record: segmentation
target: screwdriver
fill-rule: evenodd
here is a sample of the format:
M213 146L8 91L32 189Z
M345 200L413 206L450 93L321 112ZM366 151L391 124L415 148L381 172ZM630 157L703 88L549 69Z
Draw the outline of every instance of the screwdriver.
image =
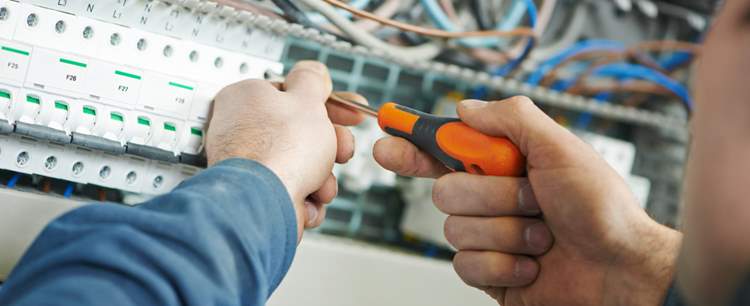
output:
M388 134L406 139L428 154L434 157L451 170L481 175L518 177L525 173L525 159L517 147L508 138L488 136L470 127L456 118L437 116L425 113L391 102L386 103L378 110L332 93L328 102L334 102L349 108L377 118L379 126Z

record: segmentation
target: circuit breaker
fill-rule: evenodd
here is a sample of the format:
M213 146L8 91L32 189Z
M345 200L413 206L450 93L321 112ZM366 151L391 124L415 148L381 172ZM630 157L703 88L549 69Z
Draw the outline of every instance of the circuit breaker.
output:
M135 193L152 194L164 193L200 169L204 133L213 96L224 86L243 79L262 78L266 71L283 72L280 58L284 40L264 32L258 31L243 23L244 14L227 15L217 6L206 3L198 9L189 9L185 6L153 1L56 1L0 1L0 132L0 168L26 174L36 174L78 183L91 184Z

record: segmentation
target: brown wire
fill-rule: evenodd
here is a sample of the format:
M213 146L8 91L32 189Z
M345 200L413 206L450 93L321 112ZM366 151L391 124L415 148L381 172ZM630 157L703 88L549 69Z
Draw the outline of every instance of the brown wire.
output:
M550 71L540 84L544 86L549 86L555 81L560 70L568 64L580 60L604 56L604 58L596 62L583 73L581 74L576 83L571 87L570 92L578 92L588 78L597 68L610 63L626 59L632 59L636 61L640 64L666 74L670 73L664 70L656 63L644 54L647 52L670 51L676 51L689 52L699 56L700 52L700 45L692 43L676 41L649 41L639 43L630 48L622 52L612 51L595 51L580 53L563 61Z
M453 32L446 31L432 28L428 28L400 22L395 20L378 16L369 12L357 9L337 0L322 0L332 5L338 7L347 11L358 17L374 20L382 24L397 28L404 31L412 32L426 36L450 39L472 37L531 37L535 36L533 29L526 27L521 27L508 31L500 31L496 30L484 31L475 31Z

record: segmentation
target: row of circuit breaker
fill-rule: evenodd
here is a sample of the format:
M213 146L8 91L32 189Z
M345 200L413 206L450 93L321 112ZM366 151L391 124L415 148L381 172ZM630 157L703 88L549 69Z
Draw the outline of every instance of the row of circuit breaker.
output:
M282 72L280 63L135 29L59 12L29 4L0 0L0 132L11 136L2 136L0 151L0 168L27 173L41 174L77 182L88 183L135 192L155 194L167 191L181 178L192 173L204 162L200 156L207 117L213 97L223 86L242 79L262 77L265 71Z

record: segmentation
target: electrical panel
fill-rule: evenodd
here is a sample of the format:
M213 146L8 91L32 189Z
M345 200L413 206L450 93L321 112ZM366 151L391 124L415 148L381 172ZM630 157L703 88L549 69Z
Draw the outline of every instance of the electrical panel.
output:
M219 10L190 10L183 6L151 1L56 1L0 1L0 128L6 135L0 136L0 168L19 173L38 175L83 184L90 184L128 192L154 195L169 191L181 181L197 172L204 162L201 154L206 124L213 97L224 86L247 78L262 78L266 70L281 74L283 67L279 62L284 40L242 24L239 16L228 18Z
M504 24L504 20L515 20L514 28L538 22L536 40L519 37L477 47L475 39L436 39L380 25L363 25L358 18L341 10L334 10L394 49L366 46L307 4L318 0L295 1L306 19L294 20L293 15L267 1L207 0L30 0L18 1L0 0L0 182L27 192L42 192L45 196L103 200L131 204L168 191L204 167L203 144L212 97L226 85L248 78L263 78L266 71L282 74L299 60L319 60L329 67L335 90L358 92L376 106L391 100L427 112L456 116L455 103L466 98L498 100L517 95L527 95L555 120L580 135L625 179L643 207L660 222L674 226L679 206L679 189L687 141L686 124L691 102L681 91L628 92L616 87L596 91L597 86L637 79L623 74L596 76L607 71L594 69L604 57L575 58L579 47L596 47L619 56L640 43L655 40L696 44L704 36L717 1L663 1L641 0L588 1L449 1L458 13L449 19L469 30L487 30L480 23ZM387 243L433 256L450 258L442 233L442 215L431 203L431 181L402 178L379 167L371 157L372 143L384 135L372 121L353 129L358 144L351 163L333 169L340 180L340 195L329 207L321 232ZM645 64L632 57L616 64L659 66L656 80L681 89L689 80L690 52L677 48L644 50ZM424 2L397 1L391 15L397 21L430 28L442 28ZM432 43L441 49L417 61L392 50ZM375 12L391 1L345 1L360 9ZM495 72L520 54L518 66L508 75ZM518 5L522 2L538 5L538 15ZM594 80L576 92L576 81ZM49 186L49 182L68 186L63 191ZM487 11L471 7L482 2ZM500 60L481 52L491 50Z

